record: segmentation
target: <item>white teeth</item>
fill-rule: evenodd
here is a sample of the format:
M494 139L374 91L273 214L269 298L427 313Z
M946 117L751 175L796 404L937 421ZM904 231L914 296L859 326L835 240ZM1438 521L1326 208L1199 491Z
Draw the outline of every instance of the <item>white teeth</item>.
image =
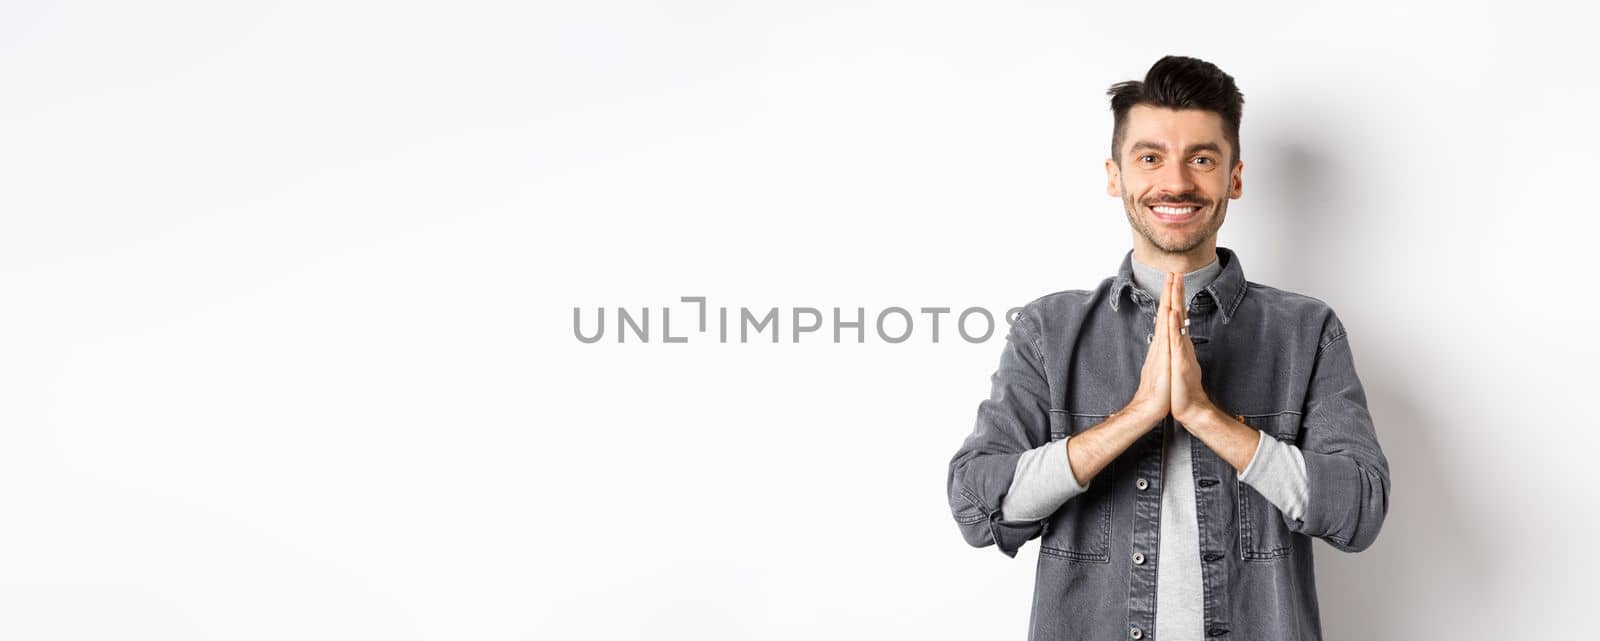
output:
M1171 207L1156 206L1151 208L1156 212L1166 215L1186 215L1196 210L1196 208L1192 207L1177 208Z

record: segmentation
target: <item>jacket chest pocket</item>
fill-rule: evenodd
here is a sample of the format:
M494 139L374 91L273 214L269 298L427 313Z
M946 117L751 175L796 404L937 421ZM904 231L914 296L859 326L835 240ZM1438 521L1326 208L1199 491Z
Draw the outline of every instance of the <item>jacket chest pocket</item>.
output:
M1254 488L1244 482L1237 482L1240 551L1244 560L1264 561L1290 556L1293 535L1285 523L1286 516ZM1245 423L1261 432L1264 438L1272 438L1291 444L1296 444L1301 415L1293 411L1263 416L1244 416Z
M1045 530L1041 541L1040 554L1076 562L1109 563L1113 504L1110 489L1114 486L1115 466L1114 462L1092 479L1084 492L1070 499L1045 521ZM1106 415L1071 414L1061 410L1051 410L1049 414L1050 422L1050 441L1058 442L1071 435L1080 433L1105 421Z

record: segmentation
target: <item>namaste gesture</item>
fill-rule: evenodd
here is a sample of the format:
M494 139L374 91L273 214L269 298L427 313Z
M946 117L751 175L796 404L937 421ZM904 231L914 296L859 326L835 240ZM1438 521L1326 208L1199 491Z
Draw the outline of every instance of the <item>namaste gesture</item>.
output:
M1188 319L1181 276L1173 272L1167 272L1150 347L1142 369L1140 386L1134 400L1146 416L1163 417L1169 413L1181 424L1199 423L1202 417L1216 408L1202 387L1202 374L1188 330Z

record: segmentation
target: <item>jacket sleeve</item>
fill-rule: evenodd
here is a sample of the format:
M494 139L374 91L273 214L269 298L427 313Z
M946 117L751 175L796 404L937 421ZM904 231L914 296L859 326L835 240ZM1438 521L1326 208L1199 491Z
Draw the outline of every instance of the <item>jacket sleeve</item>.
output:
M1390 490L1390 475L1387 461L1377 440L1364 391L1355 370L1350 341L1336 315L1330 314L1316 359L1303 415L1301 452L1305 462L1309 495L1302 519L1283 518L1291 531L1321 538L1343 552L1359 552L1373 544L1386 517Z
M1048 389L1036 327L1025 310L1010 327L997 370L992 374L990 398L979 403L974 427L950 461L947 482L948 499L954 517L966 541L974 547L993 545L1009 557L1014 557L1023 543L1041 535L1045 521L1007 521L1000 510L1022 454L1049 441Z

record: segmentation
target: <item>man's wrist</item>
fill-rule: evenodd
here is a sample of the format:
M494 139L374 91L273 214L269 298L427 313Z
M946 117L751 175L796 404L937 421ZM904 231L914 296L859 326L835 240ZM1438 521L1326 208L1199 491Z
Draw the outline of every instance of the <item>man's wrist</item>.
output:
M1232 415L1213 405L1188 413L1189 420L1178 419L1186 429L1241 473L1248 465L1259 448L1260 439L1267 438L1238 415Z
M1188 412L1183 416L1173 416L1179 423L1193 430L1207 430L1217 427L1220 420L1224 420L1229 417L1213 404L1208 402Z
M1141 432L1150 428L1165 419L1166 413L1158 414L1147 410L1145 404L1129 403L1116 413L1141 427Z

